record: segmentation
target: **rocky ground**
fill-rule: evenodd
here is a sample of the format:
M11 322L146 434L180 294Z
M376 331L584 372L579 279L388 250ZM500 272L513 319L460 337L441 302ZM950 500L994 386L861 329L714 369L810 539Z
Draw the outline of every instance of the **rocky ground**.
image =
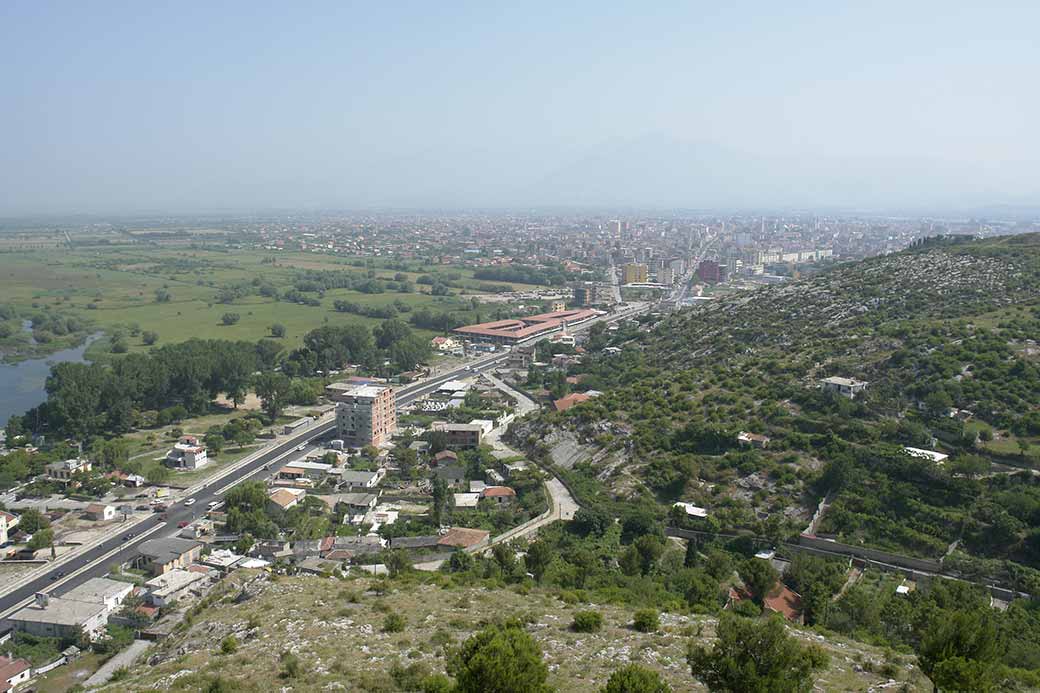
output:
M243 691L382 691L415 690L409 683L412 673L444 671L446 651L463 641L488 620L513 616L524 619L541 647L550 670L550 683L562 691L597 691L613 670L628 662L640 662L661 672L676 691L706 690L690 676L684 655L689 642L710 643L717 620L709 616L662 614L660 632L646 635L631 629L632 611L618 606L567 603L555 592L517 588L445 587L435 584L385 582L370 578L343 581L310 577L282 578L276 581L242 571L228 579L222 597L194 618L192 624L154 647L126 678L110 683L103 691L203 691L218 677L236 682ZM831 665L817 680L817 691L929 690L926 682L909 658L887 655L875 648L806 631L792 630L801 640L817 642L831 653ZM568 630L575 610L594 608L605 617L602 632L581 635ZM401 614L407 623L402 633L383 633L383 622L390 613ZM284 652L294 653L302 662L299 675L285 676ZM221 654L221 644L230 634L238 642L234 653ZM247 583L251 597L243 600L240 586ZM441 576L426 576L436 582Z

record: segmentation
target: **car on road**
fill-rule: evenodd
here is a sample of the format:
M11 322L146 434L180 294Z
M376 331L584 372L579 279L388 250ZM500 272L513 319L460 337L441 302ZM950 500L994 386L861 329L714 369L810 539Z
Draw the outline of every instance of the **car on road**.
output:
M208 503L208 508L212 509L220 505L220 501L215 500Z
M298 452L299 451L301 451L305 450L306 446L306 444L302 444L297 447Z
M190 523L187 521L179 521L177 525L178 528L183 528L187 527Z
M195 504L196 500L195 498L188 498L188 499L184 501L184 505L187 506L191 506Z

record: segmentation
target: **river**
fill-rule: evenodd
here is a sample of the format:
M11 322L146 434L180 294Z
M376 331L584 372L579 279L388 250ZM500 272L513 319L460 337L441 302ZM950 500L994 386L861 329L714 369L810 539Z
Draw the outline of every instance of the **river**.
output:
M22 361L14 364L0 364L0 427L5 426L11 415L22 414L45 401L46 397L44 386L52 365L59 362L84 362L83 355L87 348L100 334L92 335L79 347L58 351L45 358Z

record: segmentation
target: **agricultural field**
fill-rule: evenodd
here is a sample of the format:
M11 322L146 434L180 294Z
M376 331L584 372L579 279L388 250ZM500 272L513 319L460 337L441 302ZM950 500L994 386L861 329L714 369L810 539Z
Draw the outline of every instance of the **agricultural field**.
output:
M426 308L434 312L456 312L466 319L478 320L480 311L473 298L492 290L502 291L530 289L529 285L474 280L469 268L411 263L406 270L380 268L393 262L376 258L350 258L302 252L276 252L183 244L179 245L121 245L11 249L0 253L0 297L18 311L18 320L30 319L41 312L74 319L71 329L46 330L35 345L19 323L9 319L6 338L0 331L0 349L10 356L41 355L79 342L92 331L125 331L130 352L148 349L142 335L154 332L156 345L182 341L193 337L253 341L270 335L270 327L277 323L286 329L281 340L287 349L298 347L307 331L319 326L352 324L373 326L383 319L336 311L336 300L374 308L395 304L413 310ZM310 306L285 298L306 271L347 273L359 280L370 279L409 283L410 292L368 293L347 288L334 288L307 295ZM453 296L431 296L432 285L419 279L425 275L444 280ZM108 342L101 339L89 353L95 357L106 350ZM280 299L254 290L260 284L278 293ZM223 316L229 312L238 316L234 324L224 324Z

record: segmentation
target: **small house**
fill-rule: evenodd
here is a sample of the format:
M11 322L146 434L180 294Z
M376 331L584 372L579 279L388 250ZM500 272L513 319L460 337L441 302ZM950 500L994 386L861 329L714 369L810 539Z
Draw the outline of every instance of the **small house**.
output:
M87 506L84 512L86 518L95 521L109 521L115 518L116 511L114 506L106 504L99 504L95 503Z

